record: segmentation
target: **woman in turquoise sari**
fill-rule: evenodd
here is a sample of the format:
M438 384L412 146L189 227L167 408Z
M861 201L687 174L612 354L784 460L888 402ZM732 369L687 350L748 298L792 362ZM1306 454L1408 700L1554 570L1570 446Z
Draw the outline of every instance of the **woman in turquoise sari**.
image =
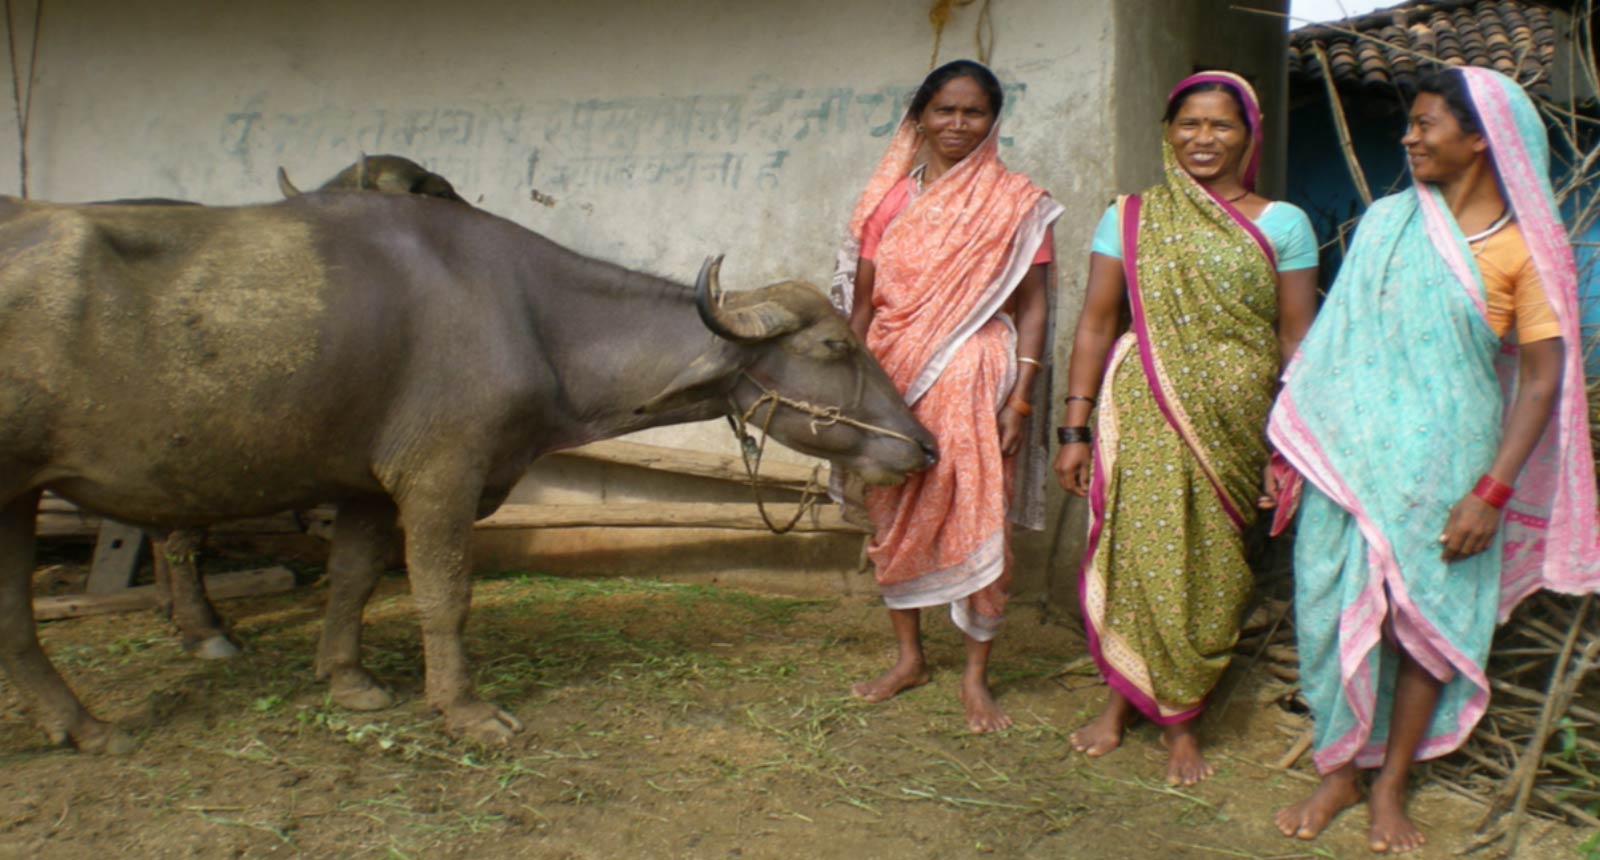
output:
M1600 589L1600 538L1580 361L1573 257L1549 188L1546 132L1531 101L1513 81L1488 70L1466 68L1442 72L1421 82L1404 140L1414 181L1412 189L1376 201L1365 215L1329 297L1290 368L1269 424L1269 440L1306 481L1295 545L1296 607L1302 686L1315 718L1314 760L1324 779L1310 797L1277 813L1283 834L1312 839L1343 809L1362 800L1358 768L1379 768L1370 785L1370 848L1375 852L1405 853L1426 842L1404 808L1411 762L1445 755L1461 745L1486 709L1489 688L1485 670L1493 629L1523 595L1543 586L1574 593ZM1268 499L1289 489L1268 475Z

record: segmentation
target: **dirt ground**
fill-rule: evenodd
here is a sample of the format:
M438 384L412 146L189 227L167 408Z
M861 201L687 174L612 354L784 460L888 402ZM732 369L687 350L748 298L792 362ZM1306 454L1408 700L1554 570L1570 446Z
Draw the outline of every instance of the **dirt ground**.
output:
M420 701L422 678L417 623L403 577L388 576L368 610L367 665L399 694L397 707L368 715L340 710L310 675L323 593L309 584L285 595L223 604L248 651L235 661L208 664L184 656L167 624L150 612L44 624L40 635L56 663L93 711L138 732L142 747L125 758L92 757L46 746L5 683L0 695L0 857L91 858L99 857L672 858L1232 858L1364 857L1364 813L1353 809L1315 844L1284 839L1270 826L1271 811L1311 787L1307 762L1287 772L1272 767L1306 723L1279 705L1283 685L1248 667L1232 672L1203 725L1219 774L1193 791L1166 788L1154 729L1139 726L1118 752L1092 763L1070 753L1066 736L1098 708L1104 690L1082 664L1082 639L1073 620L1045 618L1039 606L1016 602L994 656L997 692L1018 726L994 737L967 734L955 694L961 640L941 612L927 617L934 683L881 705L867 705L847 696L848 683L885 668L893 647L881 605L861 597L805 599L697 584L508 573L479 579L468 635L480 689L527 724L514 747L496 751L448 741ZM1413 809L1432 837L1419 857L1448 857L1467 842L1482 807L1427 783ZM1596 860L1594 835L1542 825L1519 857ZM57 548L41 559L40 591L61 587L82 574L87 552ZM265 560L212 556L208 567L237 570Z

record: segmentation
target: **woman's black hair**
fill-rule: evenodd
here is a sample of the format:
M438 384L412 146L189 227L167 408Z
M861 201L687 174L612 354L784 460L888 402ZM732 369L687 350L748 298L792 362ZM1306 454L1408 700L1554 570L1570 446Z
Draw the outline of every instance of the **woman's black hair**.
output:
M1427 72L1419 76L1416 87L1418 94L1430 93L1441 97L1465 134L1482 134L1481 124L1467 89L1465 78L1458 68L1448 67Z
M912 98L908 112L911 117L919 117L933 98L944 85L957 78L966 77L973 79L987 95L993 116L999 117L1004 101L1004 93L999 80L986 66L971 60L962 59L949 62L930 72Z
M1162 119L1163 123L1171 123L1189 97L1203 92L1224 92L1230 97L1248 129L1252 134L1256 131L1251 125L1250 115L1238 91L1232 85L1213 80L1194 83L1178 91L1169 101Z

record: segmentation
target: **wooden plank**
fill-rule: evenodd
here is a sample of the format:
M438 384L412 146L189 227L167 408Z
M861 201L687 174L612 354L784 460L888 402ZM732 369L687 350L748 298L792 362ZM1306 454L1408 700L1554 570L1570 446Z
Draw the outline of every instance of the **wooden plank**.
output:
M122 589L112 594L47 596L33 600L34 618L38 621L56 620L65 618L149 609L157 606L157 593L153 584ZM277 567L228 573L204 577L206 593L212 601L277 593L290 590L294 585L294 575L286 567Z
M71 502L47 492L42 495L38 508L39 513L54 512L77 512L78 508Z
M600 527L611 528L698 528L763 531L767 528L755 506L749 503L627 503L598 505L503 505L493 515L476 523L478 529L554 528ZM795 528L795 532L817 532L864 533L861 528L845 521L836 506L824 504L811 511ZM793 515L794 505L769 505L769 514L780 526Z
M73 538L96 537L102 520L98 516L74 509L70 511L42 511L37 518L37 535L42 538ZM214 535L244 534L257 535L300 534L301 530L296 525L290 513L283 513L278 515L222 522L209 527L208 531Z
M491 517L478 523L477 527L486 529L608 527L661 528L686 527L741 530L762 530L766 528L752 502L732 503L639 503L592 505L504 505ZM100 518L76 513L41 514L38 525L39 537L69 538L94 536ZM210 527L213 535L243 534L262 535L300 533L288 514L275 517L226 522ZM836 507L824 503L816 512L816 524L809 518L796 531L861 533L865 530L842 521ZM769 513L777 523L786 522L794 509L792 503L769 505Z
M132 584L148 543L145 532L141 529L111 520L101 519L95 552L85 589L88 594L107 594L124 590Z
M686 449L671 448L617 440L605 440L558 452L554 456L564 456L738 483L749 483L741 457ZM800 492L812 481L812 467L768 460L763 460L760 478L763 486ZM825 468L816 473L818 482L826 484L827 472Z

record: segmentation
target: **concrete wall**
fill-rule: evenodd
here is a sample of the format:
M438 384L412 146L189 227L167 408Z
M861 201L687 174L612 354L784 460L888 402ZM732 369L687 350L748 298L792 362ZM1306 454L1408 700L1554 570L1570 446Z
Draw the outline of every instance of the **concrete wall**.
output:
M1233 3L1170 2L1116 3L1116 39L1115 74L1109 102L1117 137L1122 146L1115 166L1119 187L1130 192L1159 179L1161 119L1167 93L1178 80L1201 69L1222 68L1239 73L1252 83L1262 104L1265 139L1259 189L1269 196L1282 194L1287 126L1284 103L1287 85L1285 19L1280 16L1287 8L1286 0L1245 0Z
M774 2L767 0L593 0L585 3L403 0L216 5L202 0L51 0L43 20L29 134L32 196L66 201L153 194L227 204L275 199L274 170L283 164L303 188L316 185L362 152L406 154L448 177L469 200L588 254L687 281L707 253L725 252L724 282L738 288L794 276L825 284L845 217L930 60L929 0ZM988 6L993 65L1010 91L1004 125L1003 157L1056 194L1068 210L1056 231L1062 305L1056 356L1064 360L1081 290L1089 236L1105 200L1155 177L1160 110L1167 86L1199 64L1227 64L1256 77L1270 106L1281 93L1282 22L1228 11L1231 0L998 0ZM701 482L651 483L616 468L546 466L521 499L724 498L730 491ZM528 551L558 550L585 559L597 536L571 533L495 541L503 561ZM975 55L981 4L955 9L937 60ZM733 444L719 423L645 433L644 441L729 452ZM822 550L779 554L808 569L854 559L855 540L813 540ZM17 135L11 111L0 111L0 189L17 189ZM1043 538L1022 542L1018 581L1025 589L1042 584ZM746 538L736 554L752 567L766 566L776 544ZM20 0L16 36L25 69L35 3ZM608 552L645 538L608 533ZM721 535L683 535L698 550ZM1061 555L1075 555L1075 525Z

